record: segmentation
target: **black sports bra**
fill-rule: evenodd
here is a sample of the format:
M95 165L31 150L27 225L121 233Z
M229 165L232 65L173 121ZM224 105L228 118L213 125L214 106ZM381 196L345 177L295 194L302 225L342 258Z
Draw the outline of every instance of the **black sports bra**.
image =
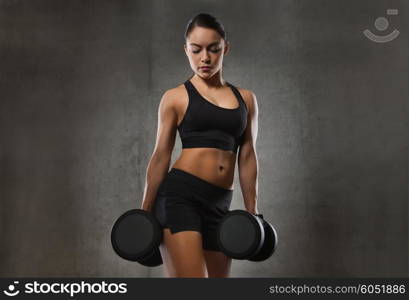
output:
M247 123L247 107L237 88L230 83L226 82L233 92L238 100L239 106L232 109L220 107L210 102L201 96L189 79L183 83L187 90L189 101L183 120L177 128L182 142L182 148L194 148L198 147L213 148L218 148L224 150L230 150L237 154L238 145L241 145L244 133Z

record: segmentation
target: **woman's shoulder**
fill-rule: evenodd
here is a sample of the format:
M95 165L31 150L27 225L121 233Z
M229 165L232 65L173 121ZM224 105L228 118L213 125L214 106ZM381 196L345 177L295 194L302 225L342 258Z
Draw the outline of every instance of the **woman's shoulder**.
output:
M235 86L241 95L247 107L253 107L256 103L256 97L255 93L251 90L236 86Z
M166 95L170 97L175 96L179 96L185 89L184 85L183 83L176 86L168 89L163 93L168 94Z
M184 84L181 84L177 86L172 88L167 89L163 92L161 102L165 104L173 107L176 108L181 105L182 105L185 100L186 102L186 94L187 94L184 87Z
M168 99L178 99L186 93L184 86L184 84L181 84L177 86L172 88L166 89L163 93L163 97L167 98Z

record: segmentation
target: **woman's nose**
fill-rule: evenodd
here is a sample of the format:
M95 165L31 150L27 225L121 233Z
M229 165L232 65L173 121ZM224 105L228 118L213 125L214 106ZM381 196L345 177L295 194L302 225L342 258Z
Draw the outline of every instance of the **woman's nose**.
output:
M204 53L202 57L202 61L204 62L208 61L210 57L207 51L204 51Z

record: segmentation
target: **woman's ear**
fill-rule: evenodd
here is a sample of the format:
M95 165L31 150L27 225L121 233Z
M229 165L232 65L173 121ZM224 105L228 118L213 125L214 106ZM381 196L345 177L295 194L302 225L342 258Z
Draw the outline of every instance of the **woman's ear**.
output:
M226 55L230 50L230 43L228 42L226 42L224 49L224 56L226 56Z

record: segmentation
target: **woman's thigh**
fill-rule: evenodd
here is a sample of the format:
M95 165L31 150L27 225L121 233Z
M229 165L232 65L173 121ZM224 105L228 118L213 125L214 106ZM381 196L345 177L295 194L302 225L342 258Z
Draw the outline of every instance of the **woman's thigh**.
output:
M163 241L160 246L161 255L167 273L169 277L179 277L192 278L190 277L207 278L207 274L206 263L202 247L202 239L200 231L180 231L172 234L169 228L164 228Z
M204 255L209 278L225 278L230 276L230 272L231 264L232 259L224 254L223 252L219 251L208 250L204 250Z

